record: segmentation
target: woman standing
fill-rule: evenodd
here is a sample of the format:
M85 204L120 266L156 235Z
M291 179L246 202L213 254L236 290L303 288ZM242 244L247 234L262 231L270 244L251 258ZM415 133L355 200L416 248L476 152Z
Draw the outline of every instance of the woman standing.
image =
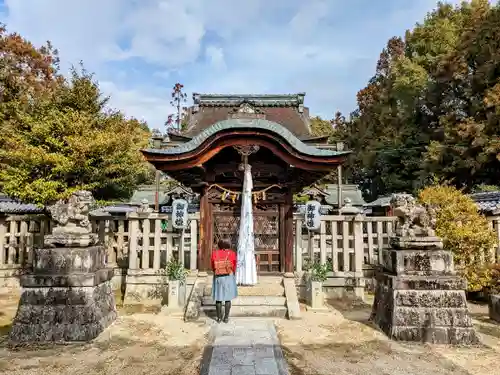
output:
M229 319L229 315L231 307L231 300L237 297L237 288L235 275L236 265L236 253L230 249L231 245L227 239L221 239L218 243L218 250L212 251L211 261L212 269L214 273L212 289L212 297L216 302L217 323L223 320L226 324ZM225 301L224 312L224 318L222 314L222 302Z

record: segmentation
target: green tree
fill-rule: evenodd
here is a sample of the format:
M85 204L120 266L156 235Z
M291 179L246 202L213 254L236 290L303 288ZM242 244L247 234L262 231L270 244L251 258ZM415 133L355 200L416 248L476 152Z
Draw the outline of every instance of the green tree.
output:
M79 70L73 69L70 78L66 79L58 75L54 51L48 48L38 50L19 36L1 31L0 36L0 47L4 52L0 54L1 90L5 97L0 108L2 115L2 131L0 135L0 189L7 194L24 200L42 204L67 196L76 189L87 189L92 191L97 199L117 199L129 196L135 186L149 178L148 167L138 149L147 145L149 133L145 124L133 119L125 118L120 112L107 109L108 98L103 96L92 76L83 69Z
M330 121L322 119L321 117L317 116L310 118L310 126L312 135L317 136L328 136L332 135L333 131L332 123Z
M457 268L468 281L468 291L479 291L491 284L492 270L489 266L490 255L496 243L495 233L489 228L487 219L478 212L477 206L472 199L452 186L440 185L435 185L426 188L420 192L419 197L422 202L437 207L437 214L436 233L443 238L445 247L453 252Z
M471 3L467 22L467 26L459 39L455 49L442 60L436 72L437 82L430 91L434 97L442 98L436 104L439 120L441 136L431 142L425 155L428 168L458 186L469 190L478 184L497 185L499 180L500 166L500 11L499 5L492 7L487 0L478 0Z
M450 181L456 186L469 190L477 184L498 184L500 147L498 125L500 97L499 40L500 30L499 5L493 6L486 0L475 0L456 6L442 3L411 31L407 31L404 38L392 37L380 56L374 76L358 94L358 106L340 132L353 152L349 161L353 181L361 185L371 198L398 191L415 192L435 179Z

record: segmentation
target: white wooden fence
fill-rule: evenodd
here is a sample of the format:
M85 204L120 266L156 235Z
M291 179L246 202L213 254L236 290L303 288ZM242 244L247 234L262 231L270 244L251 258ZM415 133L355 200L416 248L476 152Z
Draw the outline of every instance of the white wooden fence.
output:
M188 229L182 232L173 229L169 214L148 213L144 214L133 213L125 217L112 217L108 216L92 217L94 230L108 249L108 266L120 269L157 271L165 267L167 261L173 257L181 260L187 269L197 270L198 235L199 231L199 214L189 214ZM320 230L310 235L303 225L303 215L297 214L295 218L294 261L295 271L301 271L310 260L319 261L323 264L328 264L332 275L336 277L362 277L365 266L379 264L381 257L381 249L386 247L393 228L395 217L335 216L322 216ZM14 215L12 216L0 216L0 274L9 275L15 270L31 263L33 247L43 244L43 236L51 231L51 224L45 215ZM500 262L500 217L490 218L491 226L496 232L499 239L498 246L492 250L488 262Z

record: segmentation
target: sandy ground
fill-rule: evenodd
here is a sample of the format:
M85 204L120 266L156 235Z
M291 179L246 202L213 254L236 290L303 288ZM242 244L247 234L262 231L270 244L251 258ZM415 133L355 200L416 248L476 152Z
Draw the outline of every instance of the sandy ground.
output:
M500 362L500 326L487 321L487 307L470 304L470 308L482 340L485 345L479 348L455 348L444 346L429 346L391 342L381 333L372 327L368 321L371 306L335 301L328 313L316 313L303 311L303 319L299 321L277 320L276 324L290 369L291 375L364 375L373 374L396 375L442 375L446 374L463 375L491 375L497 373ZM14 351L8 350L5 345L11 322L16 310L18 296L0 294L0 374L19 375L41 374L46 375L66 374L77 375L117 374L124 375L159 374L198 375L209 326L202 323L185 323L178 318L164 316L149 312L126 311L120 308L120 318L93 343L76 346L61 346L33 351L20 350Z
M331 311L324 313L303 312L303 319L299 321L279 321L277 324L285 355L289 363L291 375L321 375L325 374L352 375L382 374L387 375L466 375L491 375L499 372L500 358L500 325L495 325L488 321L486 306L469 305L484 346L472 348L455 348L447 346L435 346L392 342L384 335L372 327L368 320L371 309L371 304L353 304L337 301L330 301Z
M165 316L149 313L135 313L127 316L122 308L118 320L110 327L92 344L61 346L30 351L22 350L13 351L6 348L6 340L12 319L15 314L17 306L17 296L0 295L0 374L19 375L41 374L46 375L81 375L109 375L113 374L128 375L168 375L188 375L198 374L201 360L206 342L206 335L209 328L205 324L185 323L179 318Z

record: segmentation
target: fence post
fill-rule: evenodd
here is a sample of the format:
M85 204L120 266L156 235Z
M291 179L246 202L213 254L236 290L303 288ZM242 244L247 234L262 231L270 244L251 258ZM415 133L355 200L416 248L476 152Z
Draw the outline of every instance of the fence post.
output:
M196 218L192 218L190 224L190 269L192 270L196 270L197 266L197 256L198 240L198 236L197 232L198 228L198 220L200 220Z
M359 214L353 218L353 225L354 247L354 272L356 277L363 277L364 250L363 227L363 216Z
M10 265L14 265L16 258L16 248L17 242L16 235L17 223L15 217L10 216L10 220L9 225L10 229L9 238L8 255L7 262Z
M364 254L364 240L363 225L363 221L364 215L358 214L354 217L353 224L354 248L354 293L356 297L363 301L364 301L364 293L365 281L363 272Z
M496 255L496 259L494 259L495 263L496 263L500 262L500 217L497 217L496 219L496 223L497 241L497 246Z
M5 236L7 232L6 221L6 220L5 216L0 216L0 267L6 263L5 254L5 247L6 241Z
M138 234L139 226L138 217L135 213L131 213L128 215L129 225L129 269L137 269L137 265L138 255L137 251L138 239Z
M148 215L148 216L144 218L143 222L142 241L142 255L141 268L144 269L149 269L150 235L150 219L152 215Z
M321 220L320 225L320 261L321 265L322 265L326 264L327 258L327 253L326 246L327 248L326 235L327 237L326 230L326 222L325 220Z
M302 219L298 217L296 220L295 227L295 238L296 256L295 267L298 272L302 271L302 260L303 255L302 242Z

